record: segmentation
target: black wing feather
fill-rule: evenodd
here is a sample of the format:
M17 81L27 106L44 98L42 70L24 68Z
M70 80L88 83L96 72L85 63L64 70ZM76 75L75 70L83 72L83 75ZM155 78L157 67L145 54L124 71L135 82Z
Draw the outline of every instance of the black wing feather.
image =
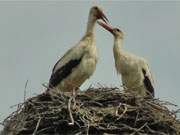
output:
M144 80L143 81L145 86L148 91L148 94L152 94L150 95L154 97L154 88L148 76L146 76L146 72L145 69L142 69L142 70L144 76Z
M58 60L54 66L52 71L54 72L55 69L59 62L65 57L70 54L70 51L71 53L73 48L72 48L68 50L66 54L65 52L65 55Z
M55 87L64 79L69 75L70 75L73 69L73 68L77 67L80 63L82 59L82 57L81 57L78 59L71 60L59 69L54 73L52 74L49 82L49 87L51 88Z

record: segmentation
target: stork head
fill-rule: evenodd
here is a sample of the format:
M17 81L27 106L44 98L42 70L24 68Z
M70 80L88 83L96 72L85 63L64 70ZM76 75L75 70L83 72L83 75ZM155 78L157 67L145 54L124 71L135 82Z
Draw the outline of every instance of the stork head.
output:
M90 16L91 16L93 20L97 20L100 19L106 23L109 22L107 18L103 12L103 11L100 7L96 6L95 6L91 8L90 11Z
M98 21L98 24L107 30L114 35L115 38L119 38L123 39L124 38L124 34L120 29L116 28L114 28L108 24Z

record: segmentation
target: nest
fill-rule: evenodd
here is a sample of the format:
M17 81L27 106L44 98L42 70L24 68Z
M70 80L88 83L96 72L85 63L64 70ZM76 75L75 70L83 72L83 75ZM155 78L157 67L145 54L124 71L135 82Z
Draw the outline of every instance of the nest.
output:
M106 134L137 135L176 135L180 134L180 121L176 117L176 112L169 111L166 105L170 103L166 102L163 102L157 99L137 97L132 94L128 93L123 93L117 88L89 88L88 90L83 92L79 92L75 97L66 95L62 93L44 93L31 98L26 101L22 104L18 105L18 109L13 113L6 119L4 121L4 131L0 134L5 135L44 135L77 134L75 135L86 134L99 134L97 135Z

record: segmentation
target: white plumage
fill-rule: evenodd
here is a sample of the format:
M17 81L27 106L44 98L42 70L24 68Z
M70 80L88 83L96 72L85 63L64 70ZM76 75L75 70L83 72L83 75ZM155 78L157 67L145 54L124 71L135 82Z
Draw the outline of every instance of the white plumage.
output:
M94 31L95 27L95 22L96 24L97 19L102 19L105 23L107 19L104 14L100 8L96 6L97 7L92 7L90 10L86 32L82 39L73 47L69 50L65 54L55 65L53 69L51 77L49 83L49 87L51 88L55 88L61 91L69 92L80 87L82 83L92 75L96 67L97 59L97 55L95 39Z
M116 28L114 28L109 25L102 22L98 22L100 25L112 33L114 37L114 43L113 50L115 62L115 66L118 73L119 74L121 74L122 81L123 85L124 86L126 91L132 92L136 94L141 96L145 96L149 95L154 96L154 88L153 86L154 82L148 65L145 59L130 53L123 50L122 51L123 40L124 36L122 31Z

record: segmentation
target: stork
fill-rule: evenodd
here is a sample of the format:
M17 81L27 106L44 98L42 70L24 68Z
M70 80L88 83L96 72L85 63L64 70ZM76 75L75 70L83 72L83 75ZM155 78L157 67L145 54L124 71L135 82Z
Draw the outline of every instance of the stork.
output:
M76 90L92 75L95 70L97 61L97 53L96 48L95 37L94 33L96 21L101 18L106 24L108 20L100 7L95 6L90 9L88 20L87 27L85 34L79 42L73 47L67 51L64 55L55 65L52 71L52 73L49 81L49 85L48 92L50 89L54 89L58 91L69 92Z
M114 28L111 26L102 22L98 21L99 26L100 25L111 33L114 37L114 41L113 52L115 61L115 65L117 73L122 75L121 76L122 82L125 87L125 91L131 92L136 94L136 95L144 97L147 96L154 97L154 86L153 88L154 82L149 67L146 60L145 59L130 53L125 51L122 49L124 36L123 32L117 28Z

